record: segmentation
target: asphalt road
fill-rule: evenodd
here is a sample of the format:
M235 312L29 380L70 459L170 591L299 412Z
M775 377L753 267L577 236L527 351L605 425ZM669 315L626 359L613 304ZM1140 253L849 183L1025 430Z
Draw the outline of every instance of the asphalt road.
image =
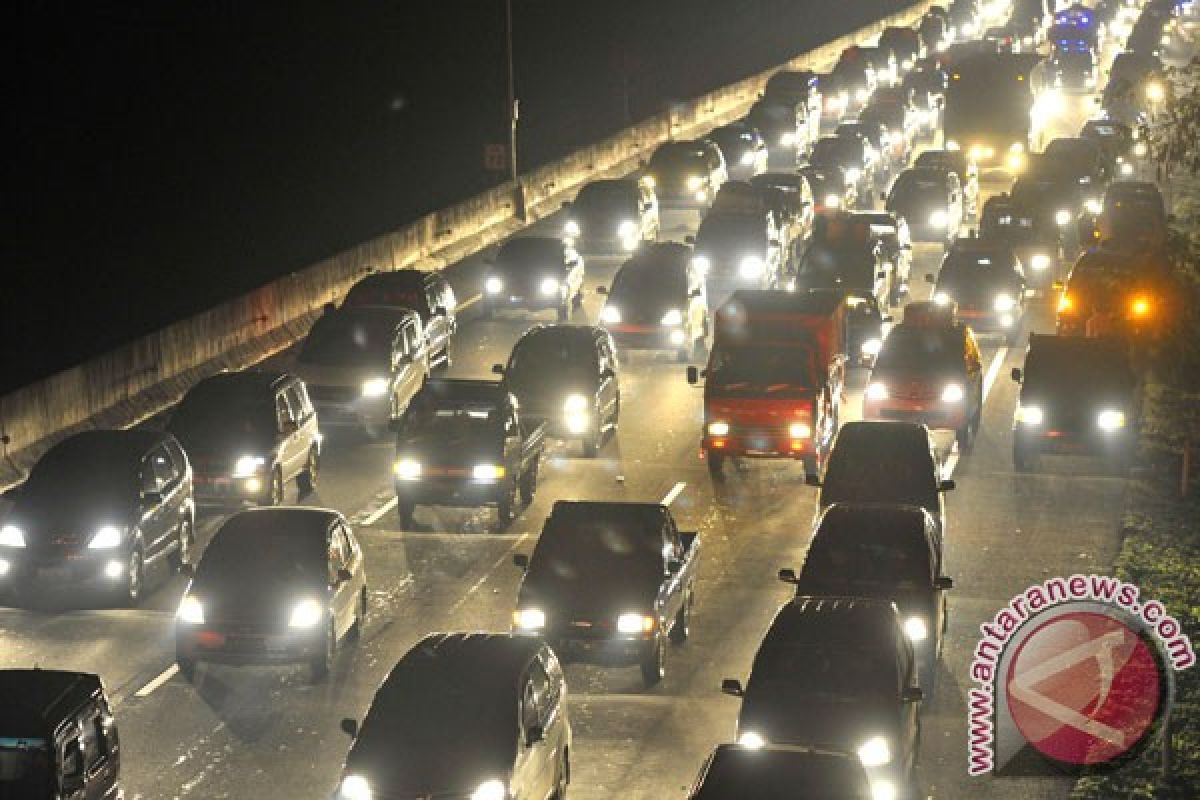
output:
M309 685L305 670L202 667L195 687L173 673L172 625L184 583L179 577L154 592L141 610L74 609L52 602L33 610L0 609L0 666L55 667L99 672L117 700L127 798L328 798L349 743L337 727L341 717L362 715L383 675L416 640L431 630L508 629L519 577L510 554L529 551L553 500L569 498L659 500L670 494L681 528L698 530L704 545L691 640L669 652L666 681L650 691L642 688L638 671L569 666L570 717L576 731L571 798L681 798L710 747L732 738L738 702L718 691L723 676L743 678L767 623L791 591L773 578L778 568L802 563L815 500L797 464L756 462L714 487L697 453L702 395L684 381L683 367L667 357L636 354L623 361L620 378L624 409L620 429L595 460L581 459L575 447L552 446L534 502L503 535L491 532L490 513L420 509L420 532L400 532L390 504L391 444L348 435L329 436L320 489L308 502L346 512L365 546L371 590L370 617L362 641L341 653L328 683ZM1023 348L985 347L989 379L983 428L969 453L945 452L958 488L948 496L947 571L956 581L938 696L924 708L920 780L931 798L1063 798L1070 784L1065 780L971 779L966 775L966 671L981 623L1027 585L1054 575L1108 570L1116 552L1124 482L1085 461L1049 460L1046 473L1016 475L1011 466L1011 421L1016 393L1008 368L1021 364ZM528 316L472 321L470 307L455 344L454 376L484 378L533 320ZM588 301L576 321L596 320L600 304L593 287L608 283L619 261L588 260ZM697 214L669 214L664 235L677 240L695 227ZM1034 331L1051 331L1050 298L1039 298L1027 322ZM913 276L937 271L940 247L919 246ZM1060 125L1073 133L1093 106L1079 98ZM846 408L857 417L864 374L856 370ZM206 512L199 530L205 542L224 517ZM454 274L472 277L478 270L467 264ZM541 226L554 231L561 222L552 218ZM460 298L475 294L460 284ZM914 280L918 295L929 288ZM1005 187L989 180L987 191Z

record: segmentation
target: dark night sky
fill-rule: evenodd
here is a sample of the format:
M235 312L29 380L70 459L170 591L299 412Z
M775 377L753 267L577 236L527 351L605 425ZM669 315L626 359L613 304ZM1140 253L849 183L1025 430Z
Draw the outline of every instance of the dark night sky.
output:
M13 36L9 118L20 145L9 149L16 214L5 265L4 366L0 392L65 367L486 187L495 180L482 170L482 145L504 137L503 1L448 0L422 5L412 2L104 1L86 4L18 1L7 16ZM905 4L896 0L515 0L518 93L522 100L522 166L551 159L625 125L624 85L634 119L656 113L672 98L685 98L766 67Z

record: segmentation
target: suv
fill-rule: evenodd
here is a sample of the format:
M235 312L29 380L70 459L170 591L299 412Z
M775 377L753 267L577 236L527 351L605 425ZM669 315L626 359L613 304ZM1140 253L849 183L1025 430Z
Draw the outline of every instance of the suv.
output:
M570 241L551 237L519 237L504 243L490 261L484 284L483 309L485 316L490 317L497 311L514 308L530 311L555 309L559 321L567 321L572 311L582 308L585 267L583 260Z
M0 669L0 707L5 711L0 717L0 797L22 800L40 800L47 798L79 800L117 800L123 796L119 783L121 750L117 726L101 680L95 674L41 669Z
M450 341L457 328L457 301L452 288L442 273L408 269L394 271L375 273L362 279L349 290L343 304L352 307L366 305L407 308L416 311L420 317L431 364L450 367Z
M592 180L580 190L573 202L563 204L568 218L564 224L563 235L581 253L614 254L633 251L643 242L653 241L659 236L660 220L658 200L652 188L644 181L633 179Z
M302 380L287 373L249 371L220 374L204 379L189 390L174 411L166 427L186 450L193 469L196 494L201 501L248 501L271 505L283 503L285 486L295 480L300 498L314 492L319 474L320 444L317 417Z
M645 178L657 194L661 206L704 208L710 204L720 186L728 177L727 167L719 147L712 142L704 140L666 142L657 148L645 168Z
M539 638L492 633L430 633L398 661L380 686L361 725L354 719L344 719L341 728L354 739L345 761L337 798L466 798L528 800L565 796L571 776L572 732L568 717L567 688L563 671L553 651Z

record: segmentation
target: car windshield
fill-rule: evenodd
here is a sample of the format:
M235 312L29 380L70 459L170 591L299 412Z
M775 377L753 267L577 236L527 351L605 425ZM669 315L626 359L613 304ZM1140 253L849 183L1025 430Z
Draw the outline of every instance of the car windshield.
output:
M943 180L919 176L909 173L902 173L895 182L891 191L890 202L902 204L918 201L937 201L944 204L946 197L946 186Z
M246 582L252 583L266 581L274 583L310 582L314 579L326 580L325 542L321 536L302 534L284 529L253 530L249 525L243 525L231 535L219 533L204 552L196 571L196 585L214 582L231 586Z
M642 525L632 524L628 521L604 519L571 519L569 523L556 523L552 518L537 545L526 580L547 589L551 585L581 589L604 585L611 586L618 581L631 585L652 586L661 582L663 574L663 541L656 528L649 531Z
M506 268L543 268L549 265L560 264L563 256L563 248L560 241L553 239L529 238L514 239L505 244L496 255L496 264Z
M885 340L876 363L876 369L884 371L896 370L901 372L926 371L933 370L938 372L963 368L964 347L961 333L956 328L928 327L919 327L902 324L893 329Z
M1009 285L1018 282L1011 258L1004 254L951 253L944 262L938 274L938 286L942 288L983 289Z
M305 341L299 356L301 362L315 364L347 366L368 366L387 362L390 353L394 335L394 322L390 319L369 318L339 315L318 320Z
M766 230L764 219L757 215L733 213L708 214L701 223L696 235L697 249L725 242L730 242L749 245L757 240L765 240Z
M719 128L709 133L709 138L717 144L723 152L733 155L739 155L743 152L752 148L755 142L755 136L746 130L738 128Z
M1018 213L1010 207L1001 208L997 207L989 208L985 206L980 225L980 237L998 236L1011 239L1015 238L1019 239L1031 236L1037 227L1035 218L1030 215Z
M837 454L830 458L827 470L822 482L821 503L889 503L918 505L931 510L938 508L939 504L935 474L931 456L927 454L915 463L911 450L891 450L873 446L869 452L856 451Z
M171 419L170 428L175 434L194 441L212 436L224 436L232 431L246 434L252 437L273 436L276 429L276 415L274 407L262 398L241 396L233 393L224 394L217 390L206 392L199 388L183 398Z
M1128 360L1115 349L1082 342L1075 346L1059 348L1052 352L1043 347L1032 348L1024 368L1024 385L1032 389L1049 386L1058 386L1067 388L1086 387L1093 390L1098 387L1118 385L1133 386L1134 378Z
M49 797L53 791L52 777L54 773L52 758L46 741L41 739L22 740L0 738L0 798L26 798Z
M714 350L707 379L709 385L728 390L741 388L768 391L784 390L799 387L811 387L816 385L812 350L805 346L788 345L775 342L756 346L736 347L724 347Z
M859 647L848 641L814 642L799 643L765 643L755 660L752 676L753 685L786 683L796 695L831 702L861 703L865 696L889 696L895 692L896 658L882 657L878 649L867 642Z
M89 446L69 441L50 451L35 465L21 490L22 499L41 506L69 505L77 507L86 506L92 501L99 501L130 496L136 485L137 469L125 453L101 446Z
M862 160L861 145L849 138L835 137L827 137L818 140L813 147L810 160L813 164L836 165L854 165Z
M636 212L635 192L628 184L621 182L599 182L586 185L579 193L572 207L581 216L613 217L624 215L632 218Z
M573 376L594 374L597 368L595 348L582 337L572 335L566 336L556 335L552 330L527 335L518 342L512 353L506 374L515 383L528 387L544 382L558 383L565 375Z
M431 408L418 401L414 401L409 410L402 419L400 435L425 435L435 440L468 440L474 436L486 437L498 427L498 422L490 416L495 406L482 404Z
M805 559L802 581L807 591L816 591L815 586L824 594L854 594L854 587L894 587L900 590L912 590L930 587L931 569L929 553L893 536L851 537L834 535L818 537L810 547Z
M658 149L653 155L647 168L649 172L677 173L688 172L698 173L704 170L704 157L702 152L693 147L664 146Z

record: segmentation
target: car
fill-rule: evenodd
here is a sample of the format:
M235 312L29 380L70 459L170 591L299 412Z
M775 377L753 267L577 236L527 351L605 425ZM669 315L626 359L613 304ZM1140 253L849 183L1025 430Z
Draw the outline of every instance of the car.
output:
M857 119L843 121L835 128L834 135L841 138L849 138L862 143L864 154L863 161L876 181L883 179L891 168L892 164L888 156L889 147L887 133L884 124L876 119L868 118L864 120L861 116ZM865 107L861 113L866 114Z
M1085 208L1092 213L1098 213L1105 187L1112 178L1103 152L1094 141L1081 137L1058 137L1047 143L1043 152L1046 157L1060 165L1061 169L1070 173L1083 188Z
M1097 64L1097 56L1091 44L1085 40L1062 39L1056 42L1045 65L1051 85L1065 92L1080 93L1091 93L1096 86Z
M1026 215L1035 219L1035 226L1044 229L1057 228L1059 242L1065 253L1075 246L1074 240L1080 218L1085 212L1090 193L1087 186L1080 183L1075 173L1066 165L1053 160L1044 154L1029 154L1026 169L1013 184L1010 194L1010 201Z
M164 581L191 560L195 545L195 506L190 463L178 441L168 433L140 430L92 430L73 434L55 444L38 459L25 482L17 488L14 501L0 528L0 592L9 591L18 601L32 595L33 590L65 589L76 595L82 590L100 591L122 605L138 606L151 582Z
M764 86L763 99L791 105L801 109L803 119L801 123L802 132L801 137L796 143L797 149L806 150L809 142L816 139L820 132L821 113L823 105L822 88L817 74L810 70L781 70L770 77Z
M676 243L663 243L641 249L616 272L611 287L598 287L597 291L606 296L605 304L600 313L600 323L611 335L621 351L639 349L674 351L681 363L704 353L710 323L704 275L693 263L692 248Z
M756 101L742 121L760 132L768 148L767 169L789 170L795 167L801 154L806 151L815 135L810 135L810 127L805 116L805 107L801 101L774 97L765 97Z
M956 174L950 169L934 167L911 167L901 172L884 198L885 209L906 221L913 241L950 243L958 236L964 220L965 208L963 191Z
M582 308L585 267L584 261L570 241L548 236L529 236L511 239L500 246L488 266L483 284L483 312L485 317L491 317L498 311L516 309L531 311L554 310L558 321L567 321L572 312Z
M917 131L919 114L913 106L900 102L890 101L891 94L883 95L878 91L868 105L859 115L859 122L868 130L882 130L881 150L886 172L890 174L907 165L911 147Z
M646 181L631 179L606 179L587 182L577 195L573 203L564 204L567 218L563 228L563 236L578 252L615 255L631 252L644 242L657 240L660 230L659 206L656 194Z
M843 171L846 187L853 187L857 201L856 205L867 206L872 202L872 189L875 179L875 162L867 141L860 137L844 137L833 135L821 137L815 144L809 158L809 164L824 170L835 168ZM842 208L850 208L843 198Z
M898 61L892 49L884 46L858 46L858 53L867 63L872 72L876 87L893 85L898 79L900 70Z
M941 109L945 99L949 78L945 70L937 62L935 58L921 61L905 75L901 83L901 88L911 94L915 106L919 113L920 130L928 136L938 129Z
M993 46L997 52L1006 53L1020 53L1023 48L1021 33L1013 26L1006 24L990 26L984 31L982 38Z
M848 180L844 169L835 165L820 166L807 164L798 168L798 174L807 181L812 188L814 203L814 212L825 210L852 209L858 207L857 184Z
M314 681L324 680L332 667L340 642L359 638L369 609L364 551L340 512L328 509L289 507L240 511L226 520L215 534L196 565L187 569L192 577L177 610L175 629L176 662L183 677L194 681L198 663L238 665L306 664Z
M872 61L868 58L864 48L857 45L851 45L843 50L830 73L830 83L837 87L838 94L846 98L844 113L855 113L867 103L877 84L877 78Z
M942 534L935 519L927 510L913 505L833 504L819 513L799 576L792 568L780 569L779 579L794 586L798 596L865 596L892 601L897 606L906 633L916 653L921 687L927 699L934 695L938 661L941 656L948 617L946 592L953 587L953 580L944 575Z
M888 26L880 34L877 42L880 47L890 49L899 65L901 73L911 70L919 59L924 56L924 48L918 33L914 28L901 26Z
M979 166L969 159L967 154L960 150L930 149L922 151L912 163L915 168L931 167L952 171L958 178L963 194L965 218L978 219L979 187Z
M768 146L762 134L750 124L743 122L734 122L711 130L706 138L716 144L720 149L726 164L730 180L745 180L766 171L768 164Z
M447 368L451 365L451 341L457 329L457 299L451 286L441 272L412 269L402 269L391 271L374 273L362 279L348 291L342 303L346 307L369 306L380 306L412 309L419 315L426 346L431 365Z
M1014 202L1010 195L1003 193L990 197L982 208L978 233L980 242L989 242L1011 248L1022 264L1028 282L1041 287L1048 287L1054 279L1060 254L1060 235L1057 226L1035 208L1031 209Z
M320 472L321 438L317 416L302 380L287 372L261 370L224 372L204 379L192 386L172 411L166 429L183 448L192 467L195 498L201 502L226 503L250 502L277 506L284 501L285 487L294 482L300 499L315 492Z
M661 207L681 207L703 209L709 205L722 184L728 177L727 166L717 144L704 140L684 140L664 143L658 146L645 167L644 178L655 191ZM752 114L747 120L762 132L764 128Z
M665 675L667 641L680 646L688 638L697 577L699 544L696 533L680 532L668 507L657 503L557 501L544 525L532 555L515 554L514 563L523 573L513 618L514 631L542 637L562 659L615 666L638 665L645 687L657 685Z
M1143 342L1157 338L1173 315L1174 293L1168 275L1170 269L1158 250L1137 251L1106 245L1087 250L1078 259L1064 282L1057 282L1053 288L1059 292L1056 329L1060 335L1121 337L1128 342Z
M611 334L599 326L536 325L521 336L514 345L507 363L493 365L493 373L503 375L506 386L516 396L521 413L547 421L547 435L557 438L580 441L584 457L595 458L607 435L615 432L619 422L621 401L616 350Z
M473 798L477 800L536 800L566 796L571 777L573 746L565 677L556 655L543 641L533 637L495 633L436 632L424 636L395 664L376 692L361 724L354 718L345 718L340 726L353 740L338 783L337 800L369 800L373 798Z
M1093 223L1094 230L1092 238L1100 243L1153 252L1161 250L1166 244L1170 219L1166 212L1162 195L1155 183L1136 181L1118 181L1109 185L1105 193L1100 211Z
M917 28L922 44L927 52L933 53L945 49L950 39L947 23L943 17L933 13L927 13L919 20Z
M784 261L783 244L775 216L764 207L748 213L740 210L730 212L714 209L702 219L694 238L695 265L704 275L708 288L715 296L722 297L730 291L741 288L772 288L781 284Z
M1151 52L1140 52L1129 51L1119 53L1115 56L1109 68L1107 80L1101 96L1101 107L1107 117L1133 127L1148 121L1148 115L1159 108L1165 102L1167 87L1164 64Z
M779 222L782 244L808 239L811 234L815 205L815 192L812 182L807 175L800 172L784 173L769 172L753 177L749 183L758 190L767 209L773 213Z
M1122 473L1134 454L1140 410L1139 381L1130 363L1128 349L1117 339L1031 334L1023 368L1012 368L1012 379L1019 384L1019 396L1013 422L1013 461L1015 469L1023 472L1038 469L1043 453L1090 454L1108 458Z
M983 399L983 371L982 356L973 331L966 325L954 319L953 308L940 307L935 303L909 303L905 308L903 320L893 328L884 342L870 375L863 402L863 419L920 422L933 428L953 430L960 450L967 450L973 443L982 419Z
M847 341L846 349L849 363L869 368L873 363L890 328L891 316L885 313L872 294L851 289L812 289L810 293L829 292L836 292L844 298L847 309L846 337Z
M749 797L755 800L875 800L867 774L856 754L819 749L779 746L754 748L736 744L722 744L715 747L704 763L688 796L688 800L742 800Z
M419 314L415 310L383 306L344 306L319 317L300 346L292 371L304 381L310 399L324 428L359 428L373 436L385 430L390 420L400 414L431 372L428 350Z
M123 796L120 780L122 750L118 728L109 699L99 676L90 673L37 668L0 670L0 705L5 711L0 717L0 796L17 800L120 800Z
M546 421L523 414L516 399L502 382L481 380L431 380L423 387L396 425L396 457L393 471L399 521L406 530L415 528L414 514L418 505L469 507L495 505L498 525L505 528L516 516L518 501L528 506L534 499L545 437Z
M780 607L756 652L746 684L727 677L722 683L723 692L742 699L737 724L737 741L744 746L785 745L824 747L857 754L869 777L873 797L915 796L915 768L920 742L919 706L924 696L919 686L917 661L894 604L887 600L857 597L798 597Z
M879 253L886 271L889 288L883 307L899 304L901 297L909 293L909 286L913 256L913 245L906 221L893 214L882 211L860 211L853 214L852 220L866 222L869 226L869 236L879 244Z
M976 237L959 238L945 255L936 277L927 274L927 281L933 284L933 298L935 303L942 305L954 304L958 318L969 324L974 331L1000 334L1010 346L1017 341L1025 315L1026 297L1026 281L1022 266L1011 248L1002 243Z
M882 248L878 241L869 236L857 241L826 242L815 237L804 250L798 261L798 267L793 281L795 289L804 290L836 289L851 290L872 297L880 307L887 307L889 297L892 291L891 276Z
M1114 178L1131 176L1135 171L1134 153L1135 143L1133 130L1126 124L1105 118L1087 120L1081 128L1079 136L1094 143L1104 156L1109 173Z

